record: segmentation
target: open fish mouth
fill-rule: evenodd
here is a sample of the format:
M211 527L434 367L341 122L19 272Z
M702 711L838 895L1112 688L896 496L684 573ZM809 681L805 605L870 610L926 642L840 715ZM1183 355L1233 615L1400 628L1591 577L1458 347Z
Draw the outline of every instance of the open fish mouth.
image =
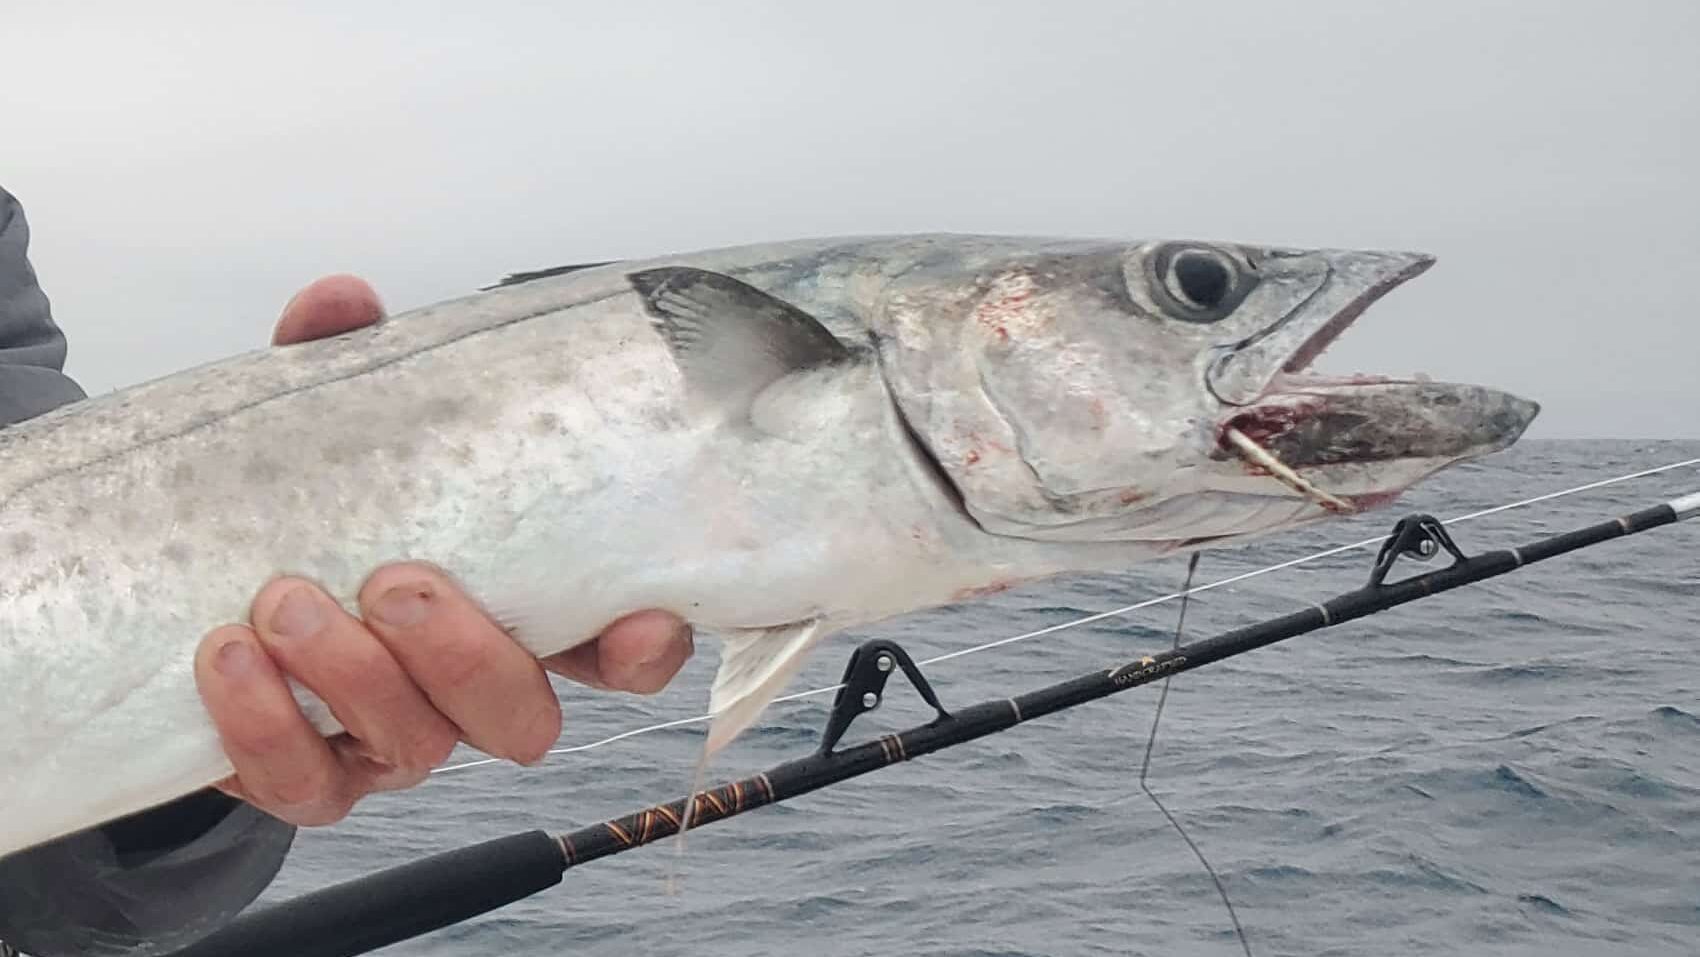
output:
M1386 503L1434 471L1461 460L1502 450L1515 442L1539 413L1538 403L1482 386L1432 381L1422 374L1406 377L1358 374L1339 376L1316 373L1309 368L1376 300L1433 265L1433 257L1411 253L1329 253L1330 276L1313 296L1281 323L1233 349L1210 372L1237 371L1210 385L1228 407L1217 425L1216 459L1240 458L1251 475L1271 475L1332 511L1357 510Z
M1458 461L1502 450L1517 440L1539 412L1538 404L1497 390L1472 385L1362 376L1344 378L1285 374L1277 378L1263 402L1238 410L1220 426L1218 457L1241 456L1252 474L1280 474L1281 465L1356 510L1387 503L1430 473ZM1244 455L1244 440L1234 439L1235 432L1263 450L1273 462Z

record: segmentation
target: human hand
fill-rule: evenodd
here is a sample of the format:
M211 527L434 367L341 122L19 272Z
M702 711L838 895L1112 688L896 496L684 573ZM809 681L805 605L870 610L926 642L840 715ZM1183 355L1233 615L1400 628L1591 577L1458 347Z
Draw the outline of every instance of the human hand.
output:
M217 786L292 824L317 825L340 821L365 794L414 786L445 759L458 741L525 764L539 760L560 736L561 712L545 669L595 687L649 694L664 688L694 650L689 625L671 614L654 611L634 613L610 625L596 640L539 662L497 625L440 569L412 561L381 567L362 585L357 618L310 581L284 577L265 584L251 605L250 624L219 627L203 639L196 658L196 682L236 773ZM379 322L384 308L368 283L351 276L332 276L313 282L288 303L276 326L272 342L281 345L331 336ZM287 674L327 702L347 733L326 741L308 724L287 688Z

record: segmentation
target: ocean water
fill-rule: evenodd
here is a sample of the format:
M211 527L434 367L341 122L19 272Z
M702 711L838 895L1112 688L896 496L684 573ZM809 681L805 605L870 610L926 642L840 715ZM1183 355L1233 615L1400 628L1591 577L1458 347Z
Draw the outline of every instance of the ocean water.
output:
M1510 575L1214 665L1175 679L1152 763L1154 786L1216 865L1257 954L1700 954L1700 523L1686 523L1585 550ZM1157 694L1150 686L693 832L678 867L680 893L666 896L670 841L570 870L561 886L488 916L385 951L410 955L925 955L933 957L1240 953L1209 877L1135 784ZM415 791L370 799L343 825L304 833L268 898L285 897L427 854L525 829L572 830L684 792L702 735L698 725L649 734L526 769L498 766L440 775ZM1700 454L1697 442L1528 442L1508 453L1444 473L1387 510L1203 556L1200 583L1378 534L1411 510L1449 516ZM1053 582L906 619L880 630L922 658L1175 591L1185 571L1179 558L1113 576ZM947 708L1037 688L1169 644L1177 606L1170 604L929 667ZM1700 470L1689 468L1459 525L1453 532L1466 552L1514 545L1700 489ZM1186 636L1194 640L1360 586L1372 554L1356 551L1204 594L1189 609ZM707 640L686 672L665 694L644 700L561 685L569 744L701 711L715 656ZM711 769L715 780L741 776L813 749L830 697L779 705ZM925 721L928 711L897 682L884 708L858 721L850 739ZM832 685L857 639L846 635L819 653L795 688Z

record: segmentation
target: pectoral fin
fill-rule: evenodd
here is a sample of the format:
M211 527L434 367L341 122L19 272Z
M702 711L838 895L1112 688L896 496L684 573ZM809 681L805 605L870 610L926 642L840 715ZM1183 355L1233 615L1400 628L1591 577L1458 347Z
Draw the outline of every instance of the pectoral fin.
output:
M853 353L813 316L744 282L719 273L686 267L664 267L630 273L628 278L642 298L654 324L672 352L694 398L734 413L746 411L755 394L790 373L850 359Z
M731 633L726 637L721 654L721 663L711 690L710 711L713 716L706 746L706 755L717 752L753 723L801 667L809 651L827 632L820 619L811 620L763 629L753 629Z

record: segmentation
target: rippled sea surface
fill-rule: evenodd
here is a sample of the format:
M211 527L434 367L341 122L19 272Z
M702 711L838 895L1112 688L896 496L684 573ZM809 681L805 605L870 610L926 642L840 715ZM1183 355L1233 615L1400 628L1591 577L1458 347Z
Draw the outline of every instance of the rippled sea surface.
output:
M1153 759L1153 783L1219 870L1257 954L1700 954L1700 523L1683 524L1592 548L1468 588L1214 665L1175 679ZM1238 954L1238 943L1207 875L1135 784L1157 695L1151 686L694 832L679 867L680 894L665 896L671 842L570 870L561 886L489 916L386 951L414 955L953 955ZM443 849L532 828L569 831L684 792L702 739L695 725L641 736L527 769L493 767L442 775L414 792L372 800L342 826L303 834L269 898L286 897ZM1199 579L1205 582L1378 534L1411 510L1447 517L1700 454L1698 442L1530 442L1492 460L1447 471L1389 510L1203 556ZM923 658L1175 591L1185 571L1181 559L1140 566L1127 575L1053 582L897 622L882 630ZM930 667L947 707L1025 691L1168 645L1177 605L1169 604ZM1360 550L1208 592L1188 610L1187 636L1197 639L1360 586L1371 556ZM1700 489L1693 467L1459 525L1454 531L1466 551L1515 545ZM707 640L680 682L654 700L613 696L562 685L570 744L701 711L715 656ZM781 705L713 766L714 779L741 776L812 749L830 697ZM850 736L917 724L928 712L901 689ZM859 636L842 636L819 653L796 688L834 684Z

